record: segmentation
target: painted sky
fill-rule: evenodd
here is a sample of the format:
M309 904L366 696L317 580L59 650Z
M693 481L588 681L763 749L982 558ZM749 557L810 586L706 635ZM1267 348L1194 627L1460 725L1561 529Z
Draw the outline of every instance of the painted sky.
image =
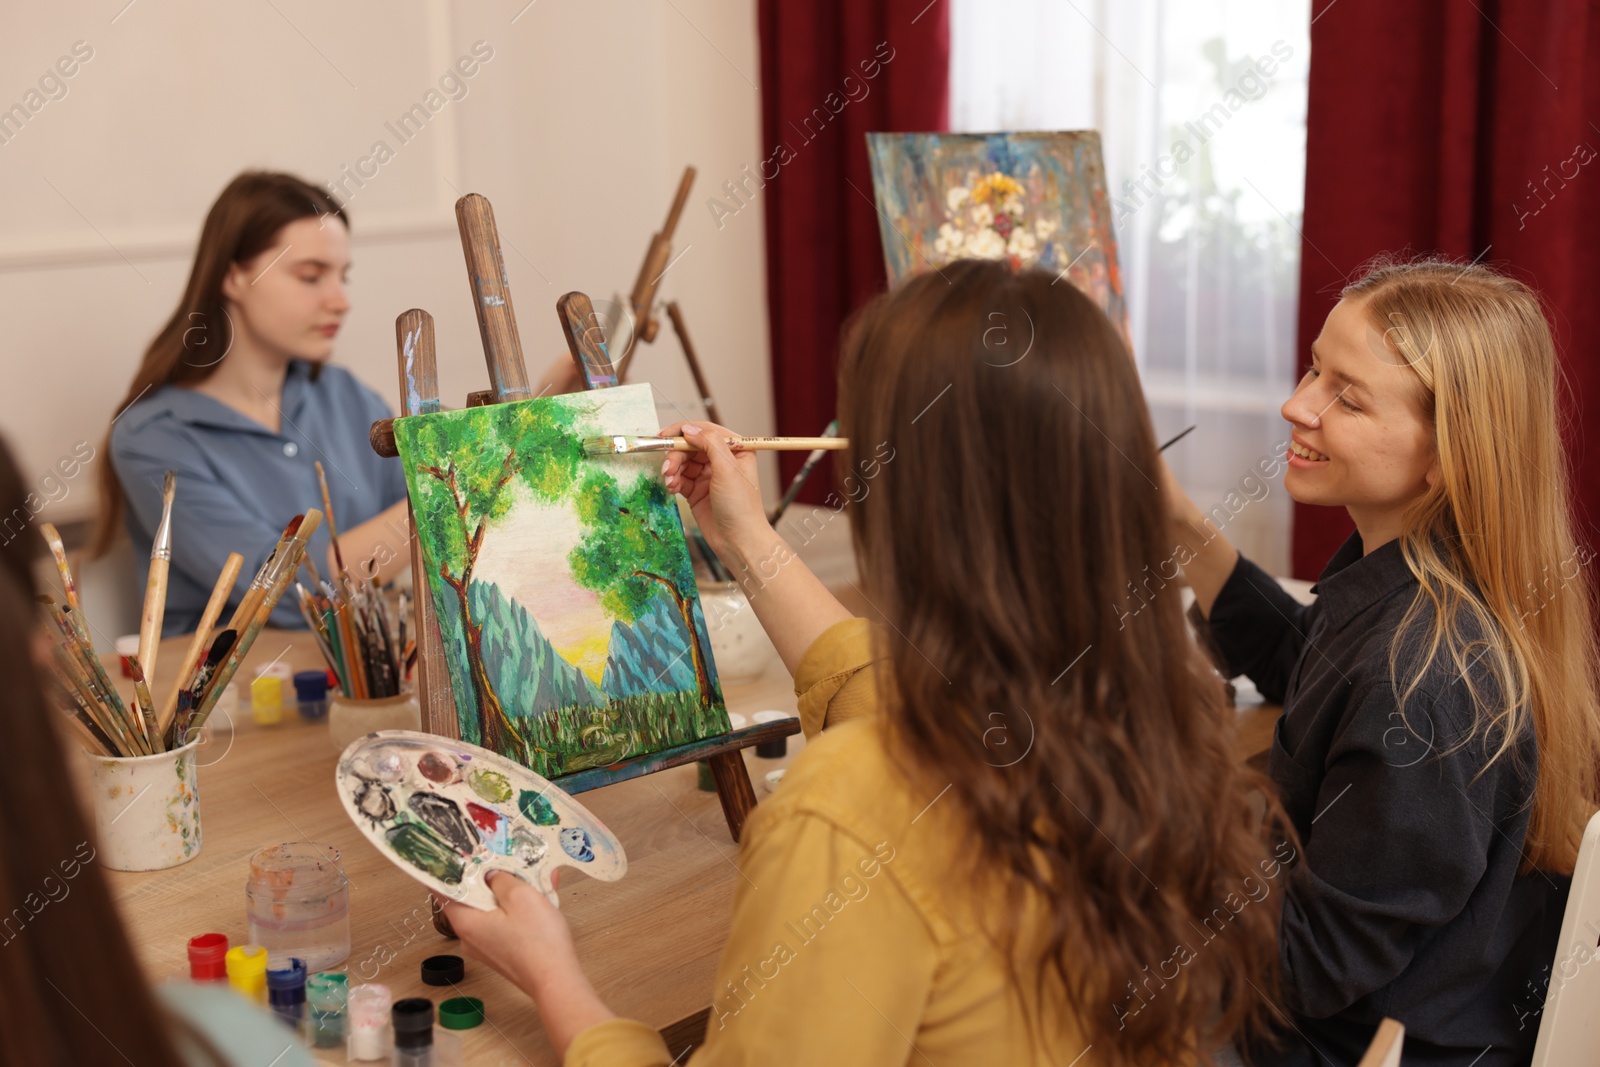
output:
M572 579L567 555L580 542L581 528L574 506L550 506L534 500L526 487L515 481L516 495L512 509L486 533L474 578L497 584L503 593L528 610L558 654L584 671L598 685L602 681L613 621L600 606L597 593L579 587ZM581 402L599 405L588 433L651 435L659 427L649 386L641 384L581 394ZM642 471L659 468L660 458L648 455L596 458L588 462L607 465L625 485Z
M550 507L533 501L525 488L519 486L515 503L509 513L486 534L474 578L497 584L503 593L527 609L558 654L587 673L596 684L600 684L607 656L612 621L600 606L597 595L572 581L567 555L580 541L581 524L570 507Z

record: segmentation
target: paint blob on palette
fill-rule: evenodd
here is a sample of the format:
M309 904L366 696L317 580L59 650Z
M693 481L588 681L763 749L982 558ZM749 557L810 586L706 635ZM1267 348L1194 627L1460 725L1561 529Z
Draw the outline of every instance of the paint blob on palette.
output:
M497 905L485 880L490 870L505 870L521 876L557 903L552 883L556 867L572 866L601 881L621 879L628 865L621 844L593 814L545 778L512 761L478 746L424 733L394 730L371 733L350 744L341 757L335 774L338 791L347 812L365 836L390 860L442 896L488 911Z

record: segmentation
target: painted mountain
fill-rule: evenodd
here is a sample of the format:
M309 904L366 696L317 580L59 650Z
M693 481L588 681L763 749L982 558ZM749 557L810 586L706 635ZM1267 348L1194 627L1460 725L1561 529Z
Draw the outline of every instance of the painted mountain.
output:
M649 455L585 457L581 442L588 436L654 433L655 412L647 384L399 419L396 433L452 680L461 735L552 778L726 732L730 728L678 512Z
M620 621L614 623L602 684L604 692L625 696L643 696L655 691L665 682L675 689L692 689L696 683L694 666L682 648L681 623L666 598L656 597L651 610L640 616L632 627ZM702 642L709 648L709 637L703 619L697 618Z

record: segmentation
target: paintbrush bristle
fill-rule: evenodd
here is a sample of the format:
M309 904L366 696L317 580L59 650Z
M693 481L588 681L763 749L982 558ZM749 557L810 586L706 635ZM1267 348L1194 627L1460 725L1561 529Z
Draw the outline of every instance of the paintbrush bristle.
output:
M165 508L170 508L172 503L175 491L175 471L170 469L165 472L163 483L163 504Z

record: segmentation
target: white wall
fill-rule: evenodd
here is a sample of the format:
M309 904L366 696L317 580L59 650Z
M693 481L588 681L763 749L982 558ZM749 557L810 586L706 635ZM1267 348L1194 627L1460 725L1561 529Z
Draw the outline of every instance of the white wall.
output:
M29 9L0 38L0 107L37 107L22 127L0 125L0 304L5 318L0 428L48 504L42 517L62 522L93 514L99 441L147 340L176 305L205 210L229 177L247 166L289 170L318 183L337 178L384 140L395 153L362 188L346 183L353 222L352 307L334 357L390 398L398 398L392 322L400 310L422 306L437 320L442 395L451 407L487 383L451 205L461 193L480 191L494 203L529 371L565 350L553 301L574 288L598 300L630 289L651 233L661 225L684 164L700 171L659 296L680 302L725 419L750 433L772 433L761 212L741 211L718 230L704 204L719 186L761 156L755 5L744 0L525 0L459 7L435 0L211 4L192 0L99 0ZM665 315L660 339L641 354L631 380L653 382L663 417L701 412ZM480 41L493 55L407 144L388 128ZM95 444L97 459L63 488L44 480L81 439ZM77 44L89 57L61 79L53 65Z

